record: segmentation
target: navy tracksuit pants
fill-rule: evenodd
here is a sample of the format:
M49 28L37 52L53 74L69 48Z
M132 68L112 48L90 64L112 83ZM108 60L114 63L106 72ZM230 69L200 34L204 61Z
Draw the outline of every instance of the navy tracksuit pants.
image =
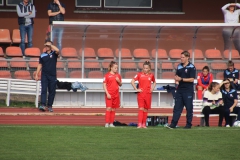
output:
M183 110L184 106L186 107L187 113L186 118L187 120L186 125L187 127L191 127L192 126L193 110L193 92L182 92L177 90L175 97L175 103L173 111L173 116L171 124L174 126L176 126Z
M230 118L230 111L229 108L224 108L224 115L226 123L226 125L231 125L231 127L233 122L231 122ZM240 121L240 107L236 107L238 106L234 107L233 112L231 112L232 113L238 114L237 115L237 120Z
M54 99L56 91L56 85L57 79L56 81L56 76L52 76L48 75L42 73L41 78L41 104L44 106L46 106L46 102L47 92L48 89L48 102L47 106L49 107L53 107L52 106Z

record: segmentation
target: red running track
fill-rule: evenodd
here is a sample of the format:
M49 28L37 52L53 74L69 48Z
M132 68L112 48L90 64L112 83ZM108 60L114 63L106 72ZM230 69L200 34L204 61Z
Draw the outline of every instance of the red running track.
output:
M60 116L56 113L100 113L104 115L105 111L105 108L58 108L54 109L54 114L46 115L47 112L41 112L37 109L33 108L0 108L0 124L23 125L67 125L90 126L103 126L105 122L104 120L104 116L87 116L89 115L80 116L72 115ZM132 122L137 124L137 116L115 116L115 120L119 121L119 122L128 124ZM159 117L163 113L168 113L172 114L172 109L168 108L154 108L149 111L149 113L159 113ZM139 109L133 108L121 108L117 109L116 113L137 113ZM218 117L210 117L210 126L217 126ZM178 125L181 126L185 126L186 120L185 116L181 116ZM193 126L196 126L200 124L200 118L193 117ZM32 113L29 115L16 115L16 113ZM171 123L172 116L168 116L168 123ZM186 113L184 108L183 113ZM5 116L4 113L8 113Z

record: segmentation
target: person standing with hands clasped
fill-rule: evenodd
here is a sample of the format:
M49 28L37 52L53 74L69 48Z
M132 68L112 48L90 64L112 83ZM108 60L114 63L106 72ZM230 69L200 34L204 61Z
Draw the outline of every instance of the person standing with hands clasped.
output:
M32 45L33 27L34 22L33 18L35 18L35 6L27 0L24 0L16 6L18 17L18 22L19 26L20 34L21 39L20 46L22 53L24 59L25 57L25 37L27 33L28 44L28 48L31 48L33 44Z
M131 83L134 89L138 92L137 94L138 108L139 106L138 117L138 127L136 128L147 128L146 125L146 121L148 113L148 110L152 108L151 107L152 93L156 85L155 77L154 76L151 72L151 64L149 61L145 61L143 65L143 71L138 73L132 80ZM136 87L135 82L136 81L138 81L138 88ZM153 82L153 86L152 84Z
M106 110L105 117L105 127L115 127L113 124L115 117L115 113L116 109L120 107L120 103L119 88L122 84L121 77L121 75L117 73L118 67L117 63L113 61L111 61L109 65L108 70L109 72L105 74L103 81L103 86L105 93Z
M38 75L41 70L42 70L41 77L41 105L39 106L39 110L44 111L48 108L49 112L53 112L52 105L54 100L56 89L56 84L57 80L56 75L56 67L59 50L56 46L53 45L51 41L49 41L44 44L45 46L46 52L45 52L40 55L39 62L37 69L37 72L35 76L35 80L38 81ZM48 96L48 104L46 108L46 105L47 89L49 93Z
M173 117L170 125L166 125L167 128L172 129L176 128L177 124L182 112L184 106L186 107L187 113L186 117L187 119L186 126L183 128L188 129L190 129L192 125L193 109L193 96L194 92L193 88L194 84L194 79L196 74L196 70L194 65L190 62L189 63L190 53L187 51L183 51L181 54L181 63L178 65L175 77L175 81L179 83L179 84L176 91L175 98L175 103L173 111Z

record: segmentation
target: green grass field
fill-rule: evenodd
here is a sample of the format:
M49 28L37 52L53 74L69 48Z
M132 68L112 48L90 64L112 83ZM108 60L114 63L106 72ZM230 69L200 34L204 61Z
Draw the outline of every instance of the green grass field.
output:
M90 160L94 159L99 160L160 160L235 160L240 159L239 150L240 141L239 139L240 128L196 127L190 130L186 130L179 128L174 130L170 130L162 127L150 127L147 129L139 129L132 127L118 127L114 128L94 127L72 126L10 126L0 125L0 160Z

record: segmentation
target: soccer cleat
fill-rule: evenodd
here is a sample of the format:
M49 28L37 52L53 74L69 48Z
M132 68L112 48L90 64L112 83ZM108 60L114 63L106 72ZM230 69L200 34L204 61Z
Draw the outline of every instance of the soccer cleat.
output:
M172 125L166 125L165 127L169 129L175 129L176 127L171 124Z
M105 125L105 128L108 128L109 126L109 124L107 122Z
M54 112L53 111L52 107L48 107L48 111L50 112Z
M145 129L147 128L145 124L144 125L143 123L142 128L146 128Z
M112 123L108 126L111 127L115 127Z
M39 110L44 112L45 110L46 112L46 107L44 106L39 106Z
M142 124L140 123L139 122L137 128L142 128Z
M230 125L226 125L226 127L230 127Z

